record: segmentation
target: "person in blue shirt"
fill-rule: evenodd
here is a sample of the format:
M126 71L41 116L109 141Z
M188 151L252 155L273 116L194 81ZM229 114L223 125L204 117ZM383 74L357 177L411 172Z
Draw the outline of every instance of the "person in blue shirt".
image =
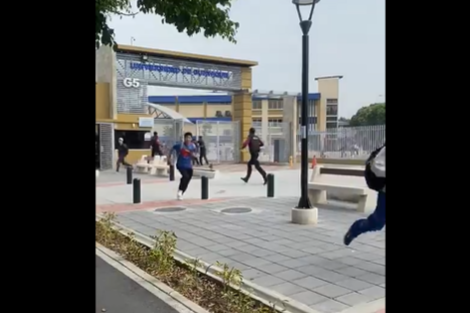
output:
M192 142L192 133L188 132L184 134L184 141L173 146L169 153L168 159L170 164L172 152L175 151L177 156L176 167L182 176L180 182L177 195L177 200L182 200L184 194L188 187L193 175L193 167L192 163L196 149L195 145Z

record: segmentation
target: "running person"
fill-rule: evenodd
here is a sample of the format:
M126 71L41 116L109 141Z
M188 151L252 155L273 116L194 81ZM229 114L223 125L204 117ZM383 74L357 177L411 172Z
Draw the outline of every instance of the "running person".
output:
M155 155L161 156L163 155L160 142L159 140L158 133L156 132L154 132L150 142L151 152L151 157L152 159L156 156ZM148 163L150 163L150 159L149 158Z
M182 200L184 194L188 187L193 175L193 166L192 161L194 157L194 153L196 149L195 145L192 142L192 133L188 132L184 134L184 142L180 143L174 145L170 151L168 156L169 164L171 157L173 150L177 153L176 167L182 176L180 182L177 194L177 199Z
M370 162L370 170L376 177L384 180L383 188L378 190L377 203L374 212L365 219L359 219L353 223L345 235L343 240L344 244L348 246L355 238L364 233L383 229L386 223L386 188L385 182L386 174L386 148L385 144Z
M122 137L118 139L118 144L117 148L118 152L118 158L116 164L116 171L119 172L120 166L121 164L127 167L132 167L132 165L127 162L126 161L125 159L128 154L129 150L128 146L124 143L124 139Z
M259 162L258 157L259 159L260 148L264 146L264 144L259 137L255 133L255 129L250 127L249 135L243 144L242 149L249 147L250 159L247 164L247 172L246 176L241 178L246 184L249 180L252 172L252 166L255 166L256 169L260 174L263 178L265 185L267 182L267 174L262 168Z

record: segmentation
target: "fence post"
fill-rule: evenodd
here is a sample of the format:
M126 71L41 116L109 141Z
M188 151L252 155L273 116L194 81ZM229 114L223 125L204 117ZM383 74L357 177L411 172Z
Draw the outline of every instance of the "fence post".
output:
M135 178L133 181L133 203L136 204L141 203L141 181L139 178Z
M133 169L133 168L129 166L129 167L126 168L127 184L132 184L132 179L133 173L132 175Z
M274 175L272 174L268 174L267 177L267 197L270 198L274 197Z
M209 188L208 181L209 181L207 177L206 176L202 176L201 179L201 199L203 200L207 200L209 197Z

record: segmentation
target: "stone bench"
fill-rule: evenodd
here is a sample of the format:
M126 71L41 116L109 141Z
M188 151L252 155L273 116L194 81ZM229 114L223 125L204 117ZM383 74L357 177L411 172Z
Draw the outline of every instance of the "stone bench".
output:
M308 194L310 201L312 205L321 204L327 204L327 192L333 192L337 194L354 196L359 198L357 203L356 210L359 212L365 213L371 212L375 209L377 198L377 194L366 187L351 186L332 184L317 182L309 182L308 187Z
M200 177L205 176L209 179L213 179L217 177L219 175L219 171L217 170L205 169L201 168L193 167L193 177Z

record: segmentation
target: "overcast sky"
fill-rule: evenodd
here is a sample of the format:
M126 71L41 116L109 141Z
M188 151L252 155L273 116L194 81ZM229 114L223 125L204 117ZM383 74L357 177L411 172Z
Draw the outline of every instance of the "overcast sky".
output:
M291 0L234 0L230 17L241 24L236 38L238 43L232 44L219 38L206 39L201 34L190 37L183 33L178 33L173 26L161 24L161 17L141 14L134 18L114 18L110 24L115 30L118 43L131 44L131 37L135 38L134 45L138 46L258 61L259 65L253 68L253 89L299 92L301 88L301 31L299 26L297 13ZM315 8L312 28L310 32L310 92L317 92L317 85L313 78L319 76L344 75L340 83L339 116L350 117L360 107L371 103L385 100L385 0L322 0ZM200 94L197 90L189 90L170 88L150 87L149 95Z

